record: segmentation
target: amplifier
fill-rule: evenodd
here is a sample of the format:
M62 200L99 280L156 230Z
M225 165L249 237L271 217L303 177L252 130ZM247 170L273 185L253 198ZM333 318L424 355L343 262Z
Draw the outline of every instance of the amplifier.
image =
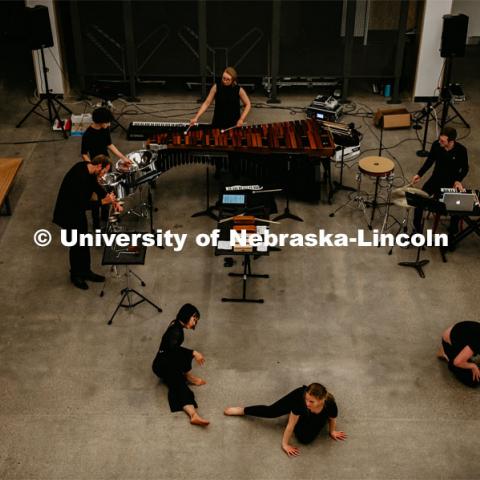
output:
M337 122L342 117L343 113L343 106L333 97L321 96L317 96L311 104L307 109L307 116L316 120L320 121L324 121Z

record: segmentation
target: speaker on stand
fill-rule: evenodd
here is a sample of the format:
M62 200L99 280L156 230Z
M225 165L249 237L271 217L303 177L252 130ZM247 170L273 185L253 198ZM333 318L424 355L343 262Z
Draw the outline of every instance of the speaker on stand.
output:
M445 124L458 117L463 123L466 128L470 128L468 123L458 111L453 104L450 88L453 63L453 58L458 57L463 57L465 53L469 17L463 14L455 15L443 15L443 26L440 51L441 57L445 58L445 63L441 94L441 103L443 106L440 127L443 128ZM455 113L454 117L448 118L449 109L452 109Z
M48 121L53 126L57 119L65 139L69 137L64 129L59 113L61 107L71 115L72 111L59 101L56 95L51 93L48 82L48 69L45 62L44 48L48 48L54 45L50 22L48 7L39 5L32 8L28 7L25 8L25 27L28 34L28 39L31 50L40 50L43 79L45 87L45 93L40 95L40 99L29 111L16 126L17 129L23 124L33 112ZM37 110L40 108L43 102L47 102L48 118Z

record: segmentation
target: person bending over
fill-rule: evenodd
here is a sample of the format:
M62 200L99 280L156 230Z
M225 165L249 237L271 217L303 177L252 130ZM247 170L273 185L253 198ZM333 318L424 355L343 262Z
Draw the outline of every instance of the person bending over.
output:
M118 203L113 193L109 194L98 184L97 176L108 167L109 161L105 156L97 156L90 162L79 161L66 174L60 187L53 215L53 222L66 230L70 241L74 230L79 234L88 233L86 210L91 208L92 195L96 193L96 203L104 205L112 204L117 211L121 211L122 207ZM89 289L86 281L103 282L105 278L91 271L90 251L88 246L75 245L69 248L70 269L71 281L76 287L84 290Z
M187 303L181 307L175 319L169 325L161 340L160 346L152 365L153 372L166 383L168 390L168 399L171 411L175 412L183 410L189 415L191 424L201 426L207 426L210 422L200 417L197 411L198 406L193 394L186 382L196 385L204 385L206 381L191 374L193 358L200 365L205 364L205 358L201 353L181 346L184 340L184 334L183 329L190 329L194 331L200 317L200 313L196 307Z
M449 327L442 333L442 344L437 354L438 357L444 359L448 362L448 367L458 380L470 387L478 387L480 384L480 369L478 365L471 360L473 356L480 354L480 323L472 321L463 321Z
M190 122L191 127L198 122L200 117L209 107L215 98L215 105L212 123L212 127L216 128L225 129L233 127L241 127L244 123L251 108L251 103L244 89L239 86L237 80L237 71L232 67L227 67L222 75L222 79L214 84L211 88L206 100L204 101L195 117ZM243 112L240 114L240 99L244 106Z
M243 415L267 418L274 418L289 414L288 422L282 438L282 449L289 456L296 456L300 453L298 448L289 444L293 432L300 443L305 444L311 443L318 435L327 422L330 436L333 440L345 440L347 436L345 432L336 430L336 419L339 412L333 395L328 392L324 386L318 383L313 383L308 386L303 386L294 390L270 406L260 405L241 407L227 407L223 413L230 416Z

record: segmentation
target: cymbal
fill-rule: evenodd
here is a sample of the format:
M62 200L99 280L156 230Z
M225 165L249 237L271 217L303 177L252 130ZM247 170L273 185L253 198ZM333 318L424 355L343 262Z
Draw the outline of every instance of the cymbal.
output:
M413 194L417 195L423 198L428 198L429 194L423 190L407 185L396 189L392 191L391 198L391 203L397 206L404 208L415 208L407 203L406 194L407 192Z

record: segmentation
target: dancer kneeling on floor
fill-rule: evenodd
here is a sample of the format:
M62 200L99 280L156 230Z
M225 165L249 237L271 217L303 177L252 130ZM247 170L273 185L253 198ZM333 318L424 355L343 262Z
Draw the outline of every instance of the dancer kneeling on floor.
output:
M204 365L205 359L201 353L181 346L184 340L184 329L194 330L200 318L200 314L197 308L190 304L185 304L180 309L175 319L171 322L162 338L159 350L154 360L152 367L154 373L168 385L168 398L171 411L175 412L183 410L189 415L192 425L207 426L210 422L200 417L197 411L198 406L193 394L186 382L196 385L205 385L205 381L191 373L193 358L200 365Z
M336 430L336 419L338 412L334 397L329 393L323 385L317 383L313 383L308 386L299 387L269 406L259 405L244 407L229 407L224 410L225 415L243 415L267 418L274 418L289 414L289 419L282 438L282 448L288 456L294 456L299 455L299 448L290 445L290 438L294 432L300 443L307 444L312 442L318 435L327 422L330 436L333 440L345 440L347 436L344 432Z
M472 356L480 354L480 323L472 321L463 321L449 327L443 332L442 339L442 345L438 351L437 356L448 361L448 367L458 380L470 387L478 387L480 384L480 369L478 365L472 361Z

